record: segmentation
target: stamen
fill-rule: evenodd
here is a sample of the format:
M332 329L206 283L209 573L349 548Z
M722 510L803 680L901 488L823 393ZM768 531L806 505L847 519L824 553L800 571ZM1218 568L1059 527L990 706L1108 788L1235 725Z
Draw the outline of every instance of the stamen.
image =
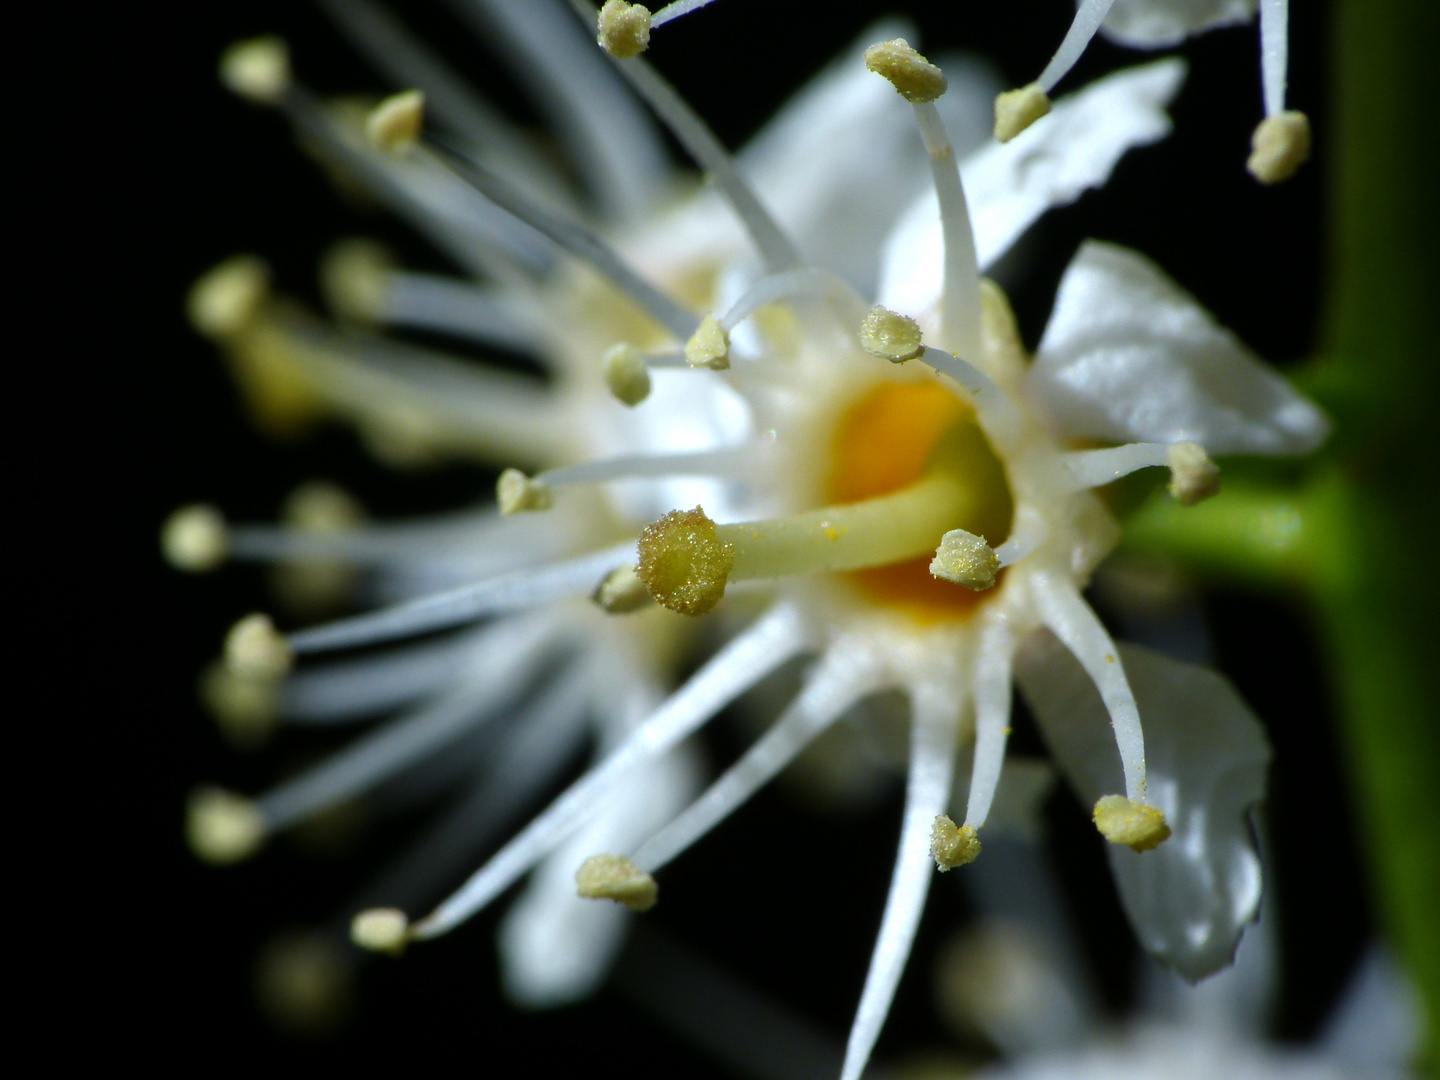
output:
M284 637L277 632L269 616L258 613L243 617L234 625L226 637L224 651L226 665L240 676L262 679L279 679L288 673L293 663L292 653Z
M862 695L874 686L876 677L864 646L850 647L843 643L831 648L798 695L779 718L749 750L685 810L641 845L632 856L636 865L652 873L659 870L718 825L799 755L809 744L849 710Z
M1266 117L1257 127L1252 137L1252 152L1247 162L1247 168L1256 179L1265 184L1279 183L1291 177L1309 157L1311 137L1308 119L1303 112L1287 111Z
M653 601L648 588L633 567L626 566L615 569L603 579L592 598L597 605L610 614L626 614L647 606Z
M1096 827L1110 843L1129 845L1137 854L1152 850L1172 835L1161 809L1117 795L1105 795L1096 802L1092 815Z
M321 258L319 269L320 286L327 306L337 317L367 324L384 318L387 305L388 281L396 269L395 257L389 248L377 242L362 238L347 238L334 243Z
M930 573L935 577L958 584L975 591L984 591L994 586L1000 564L995 552L983 538L962 529L956 529L945 533L929 567Z
M784 300L792 300L804 296L814 296L829 302L845 324L852 325L859 319L865 303L850 284L829 271L813 267L803 267L768 275L751 286L718 321L721 329L728 333L757 310L769 304Z
M621 402L632 407L644 401L651 393L652 383L644 354L637 348L629 343L621 342L611 347L605 354L602 361L602 377L613 395Z
M1100 27L1113 4L1113 0L1082 0L1077 10L1075 17L1060 46L1037 80L1035 85L1047 95L1077 62Z
M1051 111L1051 100L1037 82L997 95L994 105L994 136L999 143L1009 142L1027 129L1035 122Z
M221 661L208 666L200 677L198 690L203 704L215 720L223 736L238 749L245 751L257 749L267 741L280 715L281 680L248 676L236 672Z
M575 877L578 893L581 897L613 900L636 912L644 912L653 907L658 900L658 885L650 874L641 870L627 857L610 854L602 854L589 857L576 872Z
M1284 112L1287 83L1288 55L1288 0L1259 0L1259 20L1263 93L1266 117L1276 117Z
M1016 406L992 379L972 364L955 355L936 348L927 347L920 358L923 362L961 385L973 399L978 422L988 438L1002 454L1014 454L1020 449L1023 439L1024 420Z
M1006 567L1020 561L1039 548L1049 536L1049 527L1044 518L1033 506L1022 504L1015 509L1011 533L1007 540L994 550L1000 567Z
M942 873L973 862L982 851L975 827L968 825L959 828L948 815L940 815L935 818L932 828L930 843L930 852L936 863L937 870Z
M943 814L950 797L958 732L958 698L949 687L923 686L912 693L912 745L904 815L898 852L882 920L862 995L849 1036L841 1080L860 1080L890 1007L916 934L932 877L928 839L936 818Z
M258 257L251 255L239 255L226 260L203 275L192 287L187 297L187 316L193 328L211 339L222 340L234 337L249 325L269 294L270 276L268 265Z
M500 513L504 518L523 512L548 510L553 504L553 495L548 485L542 481L530 478L518 469L506 468L497 480L496 497Z
M223 564L229 553L229 532L225 519L218 509L210 505L191 505L174 511L161 528L161 548L165 559L173 568L192 573L208 572Z
M975 717L976 741L964 826L977 830L986 823L1003 768L1006 744L1008 738L1012 691L1012 667L1017 635L1003 612L992 610L987 613L977 647L972 678L972 694Z
M235 43L225 50L219 61L219 76L222 84L239 96L259 105L276 105L284 99L291 86L291 75L287 42L277 36L266 36Z
M1123 767L1127 798L1142 803L1146 796L1144 736L1137 705L1113 641L1089 606L1080 596L1074 584L1043 571L1035 571L1029 576L1032 593L1044 623L1077 659L1095 684L1110 717Z
M1184 506L1192 506L1217 494L1220 488L1219 470L1199 443L1188 442L1173 444L1167 448L1166 462L1172 475L1168 491Z
M627 59L639 55L648 48L652 21L651 12L642 5L629 3L624 0L606 0L597 17L598 42L607 53L618 59Z
M370 283L371 306L363 313L366 319L462 337L484 344L527 353L541 361L546 330L525 295L511 289L478 286L442 275L375 267L378 273Z
M290 648L297 653L310 653L362 646L419 634L472 621L483 616L525 609L588 593L598 578L635 557L633 543L624 544L544 566L505 573L479 582L353 618L299 632L289 638Z
M403 953L409 941L408 918L404 912L395 908L374 908L360 912L354 916L350 926L350 939L357 946L365 950L397 957Z
M546 236L570 254L588 263L608 278L660 324L681 340L687 340L695 330L697 321L693 315L637 274L608 246L591 232L543 207L518 188L478 165L463 153L438 141L436 146L444 152L459 176L498 206Z
M941 297L941 339L959 354L974 357L980 356L980 315L979 274L973 230L958 166L939 114L932 102L945 92L944 74L900 38L871 47L866 52L866 67L888 79L911 105L929 158L940 210L945 252Z
M710 129L666 80L641 57L616 61L620 71L702 169L711 176L726 198L756 245L769 273L800 266L803 261L790 239L785 235L739 171L733 159ZM592 25L598 24L598 16L590 0L569 0L582 20Z
M651 30L657 28L668 22L708 5L714 0L673 0L673 2L656 12L651 19Z
M713 315L706 315L700 322L698 327L685 344L684 355L686 362L692 367L703 367L718 371L729 369L729 335Z
M252 800L214 787L204 787L193 792L187 802L185 835L192 852L202 860L217 865L225 865L241 861L258 850L265 836L264 818Z
M365 123L366 136L372 146L387 153L399 154L412 149L417 143L424 123L425 99L422 91L411 89L393 95L385 99L370 112Z
M582 823L586 815L639 765L669 751L751 686L796 654L806 641L796 610L781 604L728 643L649 719L636 729L615 753L579 780L414 929L415 938L430 939L453 929L485 906L558 845Z
M916 321L908 317L876 305L869 311L861 325L859 336L862 347L871 354L898 364L916 358L924 352L921 330Z
M532 483L554 488L599 484L620 480L685 476L729 477L738 478L745 476L756 459L755 448L748 446L735 447L684 453L627 455L548 470L538 475Z

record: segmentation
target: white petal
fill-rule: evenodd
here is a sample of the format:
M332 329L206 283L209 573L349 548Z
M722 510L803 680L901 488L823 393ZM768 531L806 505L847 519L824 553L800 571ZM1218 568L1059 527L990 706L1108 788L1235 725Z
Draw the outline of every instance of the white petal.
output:
M1208 669L1175 661L1136 646L1121 646L1120 656L1138 701L1145 730L1150 801L1164 811L1173 836L1152 851L1141 854L1109 844L1111 866L1124 907L1142 944L1192 983L1230 964L1244 926L1255 919L1261 894L1261 868L1247 814L1262 797L1270 749L1258 722L1226 679ZM1062 772L1087 806L1104 794L1120 791L1121 773L1104 709L1090 679L1057 641L1048 634L1037 634L1016 659L1020 687Z
M1157 48L1177 44L1187 36L1218 27L1247 21L1254 16L1258 0L1115 0L1100 30L1107 38L1122 44L1140 48Z
M1104 183L1126 150L1165 138L1172 126L1164 109L1178 91L1186 71L1184 61L1169 59L1115 73L1057 101L1051 113L1009 143L992 143L962 163L962 178L970 205L979 263L983 270L1004 254L1019 236L1047 210L1073 201L1086 190ZM883 258L878 303L918 318L930 311L940 295L943 249L937 200L933 192L927 192L906 212L887 243Z
M581 999L599 988L622 944L628 913L620 904L577 896L574 872L588 857L600 853L629 851L678 813L699 791L699 768L693 754L686 747L646 765L601 811L594 821L538 866L526 888L507 913L498 931L505 989L515 1003L534 1008L556 1007Z
M1117 442L1199 442L1212 454L1243 453L1273 455L1303 454L1320 445L1331 428L1324 414L1270 369L1147 258L1115 245L1090 241L1082 246L1062 278L1056 302L1030 374L1031 395L1047 410L1061 435Z

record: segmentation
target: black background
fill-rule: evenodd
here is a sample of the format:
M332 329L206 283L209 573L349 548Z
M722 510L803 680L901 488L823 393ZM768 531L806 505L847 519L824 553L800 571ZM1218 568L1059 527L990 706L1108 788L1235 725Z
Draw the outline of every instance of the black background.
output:
M289 37L300 77L321 92L379 91L384 86L306 3L201 4L125 27L126 56L94 88L112 148L90 173L121 303L99 328L100 410L118 430L88 462L108 514L97 604L106 663L96 702L79 709L109 797L101 828L102 906L116 917L84 907L102 932L89 958L109 992L71 989L156 1057L197 1064L456 1065L496 1076L565 1076L599 1044L650 1075L736 1075L614 990L558 1014L515 1014L497 993L491 915L397 963L365 963L350 1021L323 1039L283 1033L254 1007L251 982L256 955L277 930L330 924L381 859L400 850L417 821L372 822L357 849L325 855L282 841L251 864L219 871L194 864L179 837L184 793L203 780L253 791L309 748L286 743L249 758L228 751L194 702L194 678L236 616L266 603L261 575L236 568L206 579L175 575L158 560L156 526L176 504L213 499L238 520L268 519L294 484L316 475L343 480L378 517L448 507L485 497L493 477L460 467L396 476L371 463L338 428L295 446L267 443L248 429L213 351L184 325L182 297L196 275L236 250L264 253L284 290L313 297L314 259L337 235L380 235L416 266L444 265L392 221L341 202L291 142L279 119L224 94L213 77L216 55L232 39L275 30ZM1261 354L1283 366L1312 354L1323 309L1327 4L1302 4L1292 14L1290 103L1312 115L1319 157L1288 185L1263 190L1242 170L1250 133L1261 112L1255 29L1220 30L1184 47L1192 72L1173 111L1179 136L1123 159L1109 186L1046 218L1015 302L1028 342L1036 342L1061 271L1081 239L1094 235L1146 251ZM660 931L759 988L840 1044L858 996L886 886L900 807L898 790L874 813L840 821L808 815L768 790L665 876L665 902L647 917ZM1270 812L1286 971L1277 1033L1303 1039L1322 1021L1370 929L1322 672L1301 605L1214 591L1205 600L1219 662L1266 721L1278 752ZM801 80L854 38L879 11L870 3L787 4L725 0L657 34L652 57L731 146L739 145ZM1063 34L1072 12L1066 0L952 1L894 5L918 21L922 47L959 46L990 56L1013 86L1034 78ZM1097 840L1067 796L1052 808L1059 858L1112 1010L1121 1015L1131 998L1132 955ZM959 1052L932 1013L927 951L966 915L958 889L935 889L911 966L877 1053L889 1062L923 1051ZM440 4L406 4L397 9L494 98L528 120L526 103ZM1097 42L1061 90L1142 57ZM723 723L710 735L713 760L732 758L744 741ZM770 904L724 886L741 875L774 881ZM118 92L141 86L143 110ZM95 649L60 635L58 648Z

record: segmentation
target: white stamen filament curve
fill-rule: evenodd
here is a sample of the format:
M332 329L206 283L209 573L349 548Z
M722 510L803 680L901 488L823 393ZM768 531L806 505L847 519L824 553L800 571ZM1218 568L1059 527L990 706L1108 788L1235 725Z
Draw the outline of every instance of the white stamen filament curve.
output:
M1287 84L1288 60L1288 0L1260 0L1259 9L1262 79L1265 111L1267 118L1284 112Z
M1071 69L1079 59L1103 22L1114 0L1083 0L1060 46L1037 80L1041 88L1048 94Z
M944 245L944 266L942 282L940 340L960 355L974 357L981 356L980 320L981 316L979 273L973 228L957 162L937 109L932 102L913 102L912 106L929 159L939 204Z
M1013 628L1003 613L992 608L987 611L977 648L972 678L976 733L976 743L964 824L979 830L985 823L1000 779L1008 736L1011 707L1012 664L1017 642Z
M1105 485L1143 468L1167 466L1168 445L1161 443L1132 443L1117 447L1069 453L1063 457L1062 462L1073 481L1075 490L1085 490Z

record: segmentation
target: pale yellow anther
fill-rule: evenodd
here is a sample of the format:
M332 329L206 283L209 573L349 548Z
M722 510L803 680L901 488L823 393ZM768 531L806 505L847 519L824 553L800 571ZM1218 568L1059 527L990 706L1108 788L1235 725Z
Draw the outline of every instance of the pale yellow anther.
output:
M1170 837L1171 833L1162 811L1156 807L1134 801L1119 795L1105 795L1098 800L1093 811L1093 820L1098 830L1110 843L1127 845L1137 852L1150 851Z
M338 485L326 480L310 480L300 484L287 497L281 511L281 518L288 527L313 535L332 535L345 532L358 526L364 520L365 511L357 499Z
M503 471L498 480L496 490L497 501L501 515L507 517L523 512L542 511L550 508L553 504L553 493L549 486L528 476L518 469L508 468Z
M1252 152L1247 162L1247 169L1260 183L1273 184L1289 179L1310 156L1311 137L1308 117L1301 111L1286 111L1266 118L1256 128L1252 137Z
M1191 442L1171 444L1166 450L1166 460L1171 473L1169 491L1183 506L1191 506L1217 494L1220 488L1219 470L1200 444Z
M578 893L581 897L613 900L634 911L643 912L654 906L658 896L658 886L653 877L640 869L630 860L623 856L603 854L589 857L577 871L575 877Z
M729 368L729 336L713 315L706 315L684 347L684 357L689 365L696 368L704 367L714 370L724 370Z
M285 639L276 629L268 615L256 613L244 617L235 624L227 635L224 646L224 657L227 667L240 676L261 679L278 679L287 674L293 664L293 656Z
M945 533L929 567L933 576L979 592L993 587L1001 564L994 551L983 538L959 528Z
M859 336L862 347L871 354L898 364L919 357L924 351L921 330L915 320L877 305L868 312L860 327Z
M178 509L169 516L161 529L161 548L166 561L177 569L189 572L203 572L215 569L225 561L229 551L229 541L227 525L219 510L209 505L193 505Z
M408 916L397 908L372 908L359 913L351 920L350 931L351 941L360 948L393 956L399 956L410 941Z
M291 76L287 43L279 36L265 36L232 44L222 54L219 64L219 77L224 86L239 96L257 104L272 105L281 101L290 88Z
M266 262L254 255L237 255L220 263L197 280L188 293L186 303L187 318L194 329L205 336L216 339L231 337L247 327L269 293L270 272Z
M187 801L185 831L187 842L195 855L206 862L219 865L241 861L256 851L264 840L266 830L263 817L255 803L251 800L216 787L204 787L193 792Z
M946 92L947 85L946 79L940 68L930 62L903 39L898 38L870 46L865 52L864 61L867 69L887 79L906 100L912 103L932 103Z
M597 41L606 52L619 59L625 59L639 55L648 49L652 15L651 11L642 5L629 3L624 0L608 0L598 12L597 25Z
M712 609L724 595L727 579L735 558L734 546L720 540L715 523L697 506L691 511L673 511L645 528L637 545L639 562L635 570L653 598L666 608L685 615L698 616Z
M393 253L381 243L361 238L346 238L332 245L321 259L319 277L322 294L331 310L339 317L368 323L384 315L388 275L395 270L397 264Z
M267 741L279 718L280 702L280 679L240 675L223 662L216 662L205 669L200 678L198 690L201 702L213 717L227 741L240 750L256 750Z
M602 377L615 398L626 405L633 407L646 399L651 391L651 376L643 353L637 347L621 341L607 350L602 361Z
M389 153L399 153L409 149L417 143L423 126L425 99L422 91L411 89L387 97L368 114L365 124L366 137L372 146Z
M649 605L652 601L649 589L633 567L623 566L611 571L603 580L591 598L605 611L612 614L623 614L633 612Z
M1043 89L1036 82L1014 90L1003 92L996 97L994 105L994 136L1001 144L1012 140L1049 112L1051 108L1051 101Z
M973 862L982 850L975 827L969 825L957 826L951 818L945 815L936 816L932 829L930 850L939 871L943 872Z

